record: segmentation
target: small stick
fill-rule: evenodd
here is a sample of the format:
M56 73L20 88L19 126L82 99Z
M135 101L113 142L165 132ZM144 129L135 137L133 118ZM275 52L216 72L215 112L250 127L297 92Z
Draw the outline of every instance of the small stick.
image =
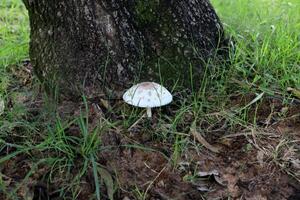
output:
M130 126L127 130L129 131L134 127L145 117L145 112L139 119Z

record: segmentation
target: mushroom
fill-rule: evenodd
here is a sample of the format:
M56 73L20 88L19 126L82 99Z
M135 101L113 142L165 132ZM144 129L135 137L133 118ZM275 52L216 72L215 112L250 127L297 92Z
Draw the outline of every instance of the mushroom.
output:
M145 108L147 109L147 114L148 118L151 118L152 116L151 108L163 106L170 103L172 100L172 96L170 92L164 87L154 82L143 82L133 86L125 92L123 96L123 100L127 103L134 106Z

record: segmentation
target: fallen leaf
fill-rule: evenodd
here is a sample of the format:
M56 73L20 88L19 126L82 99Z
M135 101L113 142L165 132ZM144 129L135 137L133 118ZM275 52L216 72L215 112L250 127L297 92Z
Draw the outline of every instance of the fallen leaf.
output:
M114 185L113 180L111 175L106 169L102 168L98 168L98 171L106 186L108 196L110 200L111 200L115 199L113 198L114 192Z
M222 180L220 176L218 176L214 175L214 178L216 182L220 185L225 186L227 185L225 181L223 179Z
M198 176L203 177L214 175L215 175L219 176L219 172L217 170L214 170L210 171L204 171L200 172L202 171L198 172Z
M233 199L237 199L241 194L241 190L240 189L237 185L238 179L239 181L239 177L236 176L232 174L223 174L223 176L222 176L226 182L227 184L227 189L229 193L233 198Z
M300 90L298 89L293 88L289 87L288 86L287 91L292 93L293 95L299 99L300 99Z
M104 108L109 109L110 107L110 106L108 101L104 99L100 99L100 102L101 104Z
M289 108L290 107L283 107L282 109L281 107L280 113L282 114L286 114L288 112Z
M208 192L211 190L205 185L201 185L203 186L198 186L197 189L198 191L203 192Z
M228 147L232 147L231 146L234 141L232 138L227 138L223 137L219 139L219 143L220 143Z
M202 171L198 172L197 176L198 175L200 177L208 177L212 176L214 179L219 185L226 186L226 185L225 181L222 180L218 171L216 170L213 170L209 171Z
M213 146L206 141L199 132L198 133L195 126L195 122L190 129L191 134L196 138L198 142L199 142L205 147L211 151L215 153L219 153L219 148Z

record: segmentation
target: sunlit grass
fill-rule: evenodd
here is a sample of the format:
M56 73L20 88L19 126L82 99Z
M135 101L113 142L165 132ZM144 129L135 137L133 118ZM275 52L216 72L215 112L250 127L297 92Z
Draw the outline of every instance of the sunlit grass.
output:
M28 57L29 27L27 13L23 4L21 0L1 0L0 3L0 63L0 68L6 67L10 64L14 64L20 61L20 60Z
M269 1L271 0L249 0L225 0L221 1L217 0L212 0L223 22L228 35L232 35L236 42L235 55L232 56L234 71L241 79L246 80L253 84L257 85L263 90L273 89L277 87L284 91L289 86L296 87L300 87L300 36L299 32L300 28L300 2L297 0L286 1L278 0Z

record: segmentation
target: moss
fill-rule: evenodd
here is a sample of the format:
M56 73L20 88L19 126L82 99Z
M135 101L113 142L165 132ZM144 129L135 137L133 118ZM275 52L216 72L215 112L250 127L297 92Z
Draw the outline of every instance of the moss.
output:
M179 28L173 18L169 3L167 1L151 0L137 0L134 5L135 19L140 30L146 34L143 34L149 37L147 41L151 41L154 43L147 44L148 48L146 53L149 57L145 58L144 68L146 78L150 67L152 76L159 81L161 79L168 80L166 79L175 80L179 79L184 82L184 77L188 77L189 71L187 68L191 61L185 56L183 52L186 47L190 46L186 40L180 34ZM153 44L158 44L157 49L153 48ZM178 48L180 48L180 52L178 52Z
M135 6L136 18L140 26L144 26L145 25L154 23L157 21L159 14L158 12L160 4L160 0L137 0L135 4Z

